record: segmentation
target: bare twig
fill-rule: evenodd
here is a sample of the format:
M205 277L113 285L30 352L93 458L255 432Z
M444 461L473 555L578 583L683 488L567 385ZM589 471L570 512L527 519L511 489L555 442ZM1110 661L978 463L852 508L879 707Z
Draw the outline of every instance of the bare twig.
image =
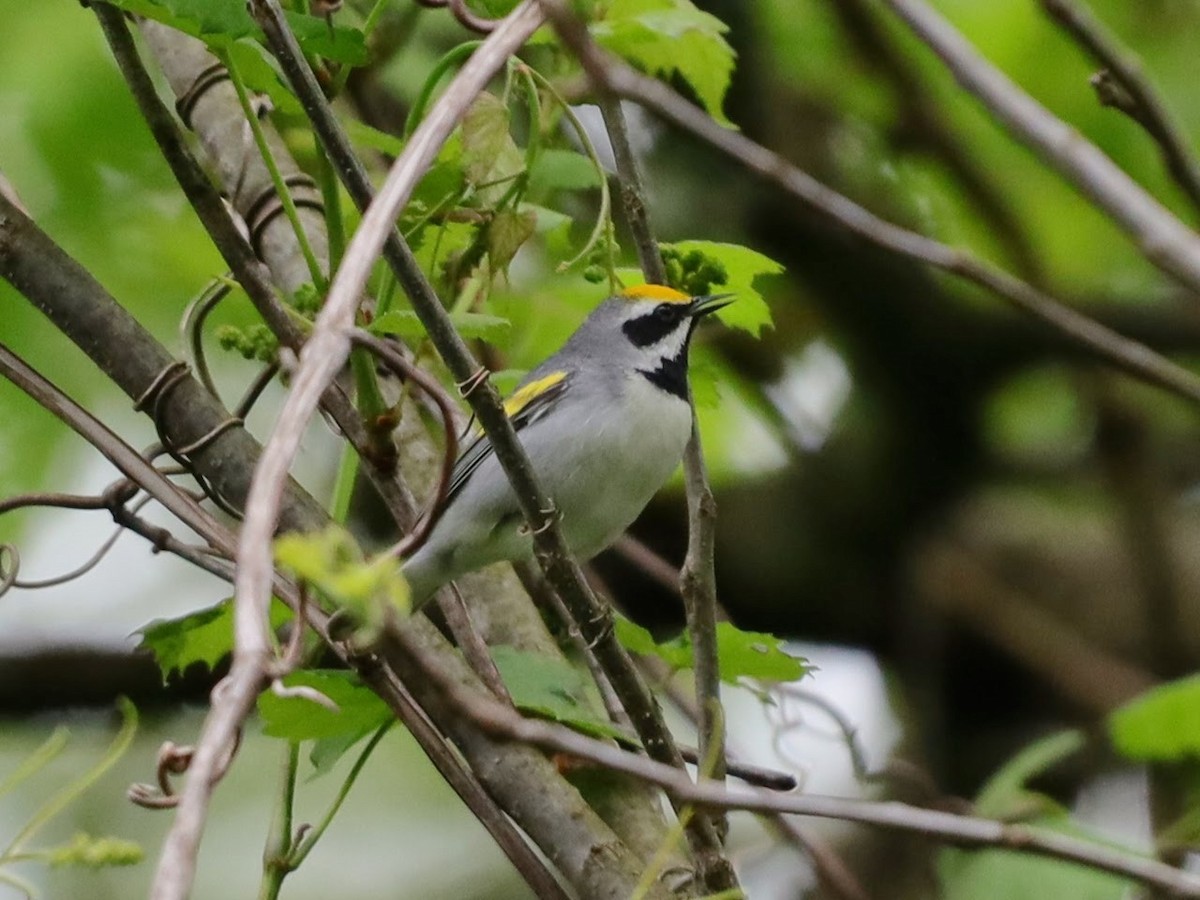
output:
M720 780L725 773L724 720L720 706L720 679L716 635L715 539L716 505L708 480L694 404L689 384L688 398L692 416L691 431L683 459L688 512L688 547L679 583L686 610L688 627L693 648L695 689L700 708L698 730L700 758L713 761L709 777ZM610 93L602 93L599 102L615 157L623 207L633 237L643 272L648 282L666 284L666 274L661 255L650 225L644 188L630 142L620 99ZM727 822L715 820L713 824L720 831L727 829ZM699 818L689 821L689 827L699 827Z
M424 649L406 641L405 647L427 676L466 715L493 734L584 759L657 784L678 801L715 809L736 809L766 813L784 813L852 821L920 834L961 847L992 847L1065 860L1132 879L1179 897L1200 898L1200 875L1174 868L1158 861L1043 828L919 808L893 801L879 802L810 795L781 794L754 788L732 789L706 778L695 782L678 770L546 721L527 719L481 692L464 688Z
M986 164L967 148L947 120L942 106L929 90L922 69L882 25L879 8L872 0L832 0L828 5L841 20L847 34L858 48L861 62L878 71L892 84L895 101L901 111L893 133L900 145L919 148L942 163L993 228L1008 250L1017 270L1035 285L1042 280L1043 270L1041 259L1009 196L995 181Z
M949 23L922 0L884 0L887 5L943 60L961 86L980 100L997 121L1067 179L1127 233L1147 259L1191 289L1200 293L1200 239L1099 149L1033 99L983 57Z
M487 18L476 13L468 7L465 0L415 0L419 5L431 8L440 8L449 7L455 19L466 28L481 34L490 33L497 25L500 20Z
M1040 0L1042 7L1103 69L1090 79L1101 104L1118 109L1143 127L1158 146L1167 169L1196 209L1200 212L1200 167L1185 138L1143 70L1140 61L1112 35L1084 4L1068 0Z
M101 452L125 477L137 484L171 513L191 527L217 550L232 554L233 544L226 537L227 531L202 507L190 496L170 481L139 453L82 408L4 345L0 343L0 375L6 378L55 415Z
M1142 344L1126 338L1066 306L1023 281L973 255L887 222L816 180L775 153L735 131L725 129L666 85L644 76L599 49L576 19L565 12L558 0L542 0L566 44L573 49L593 82L647 107L731 157L749 171L773 183L854 234L883 249L942 269L999 295L1015 307L1045 323L1094 356L1134 376L1194 402L1200 402L1200 379Z

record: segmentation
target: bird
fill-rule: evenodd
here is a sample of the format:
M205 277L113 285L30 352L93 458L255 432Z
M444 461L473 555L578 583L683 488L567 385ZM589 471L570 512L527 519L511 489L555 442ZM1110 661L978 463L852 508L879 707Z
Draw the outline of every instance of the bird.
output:
M612 544L629 527L678 466L691 432L688 373L690 341L698 321L730 303L731 294L690 295L658 284L627 288L599 303L559 350L529 372L503 404L542 487L558 509L564 539L578 559L587 560ZM497 562L531 558L534 544L520 506L486 436L477 428L455 462L438 519L422 545L401 565L414 609L456 577Z

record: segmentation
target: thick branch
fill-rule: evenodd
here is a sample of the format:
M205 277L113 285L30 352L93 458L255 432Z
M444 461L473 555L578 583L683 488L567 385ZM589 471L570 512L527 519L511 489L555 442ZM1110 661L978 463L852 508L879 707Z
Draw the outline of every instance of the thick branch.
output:
M288 270L282 284L301 282L307 272L301 254L285 252L283 235L275 236L261 247L276 254L274 269L266 269L231 218L228 208L189 150L172 115L163 104L146 69L141 62L121 12L102 2L92 6L133 96L172 172L227 265L265 322L283 345L298 353L304 339L302 331L272 289L268 274ZM371 452L371 440L360 417L340 385L332 385L322 399L322 405L366 464L366 471L393 516L413 514L411 499L395 480L394 473L377 466L378 454ZM217 62L194 38L171 31L156 35L159 52L169 60L194 67L179 73L176 82L199 77L201 71L212 71ZM217 115L220 98L208 97L208 122L225 121L225 115ZM225 97L231 113L241 114L234 98ZM285 146L277 147L277 158L290 162ZM167 51L178 44L195 52L175 53ZM324 240L309 239L318 249L324 245ZM324 228L312 228L315 235L324 235ZM249 158L244 159L244 167L254 167ZM193 70L207 62L206 70Z
M81 266L4 197L0 196L0 274L25 296L100 367L133 400L138 401L177 360ZM241 507L249 490L249 470L239 463L255 457L259 446L243 428L230 428L205 444L202 440L228 421L229 415L192 376L186 374L155 403L162 432L171 436L171 445L183 447L201 440L203 446L188 457L196 470L229 502ZM280 512L280 525L290 530L310 530L325 520L320 505L289 479L288 502Z

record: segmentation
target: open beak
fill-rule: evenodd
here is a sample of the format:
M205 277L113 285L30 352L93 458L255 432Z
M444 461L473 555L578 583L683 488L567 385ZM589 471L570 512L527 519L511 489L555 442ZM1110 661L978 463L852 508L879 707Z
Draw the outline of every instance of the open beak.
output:
M728 293L724 294L706 295L694 298L689 305L689 314L694 318L699 318L711 314L733 302L734 294Z

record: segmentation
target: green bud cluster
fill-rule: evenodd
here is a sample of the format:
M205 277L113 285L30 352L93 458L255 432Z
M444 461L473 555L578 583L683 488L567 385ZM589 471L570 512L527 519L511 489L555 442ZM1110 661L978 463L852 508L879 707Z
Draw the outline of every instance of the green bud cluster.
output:
M141 846L134 842L111 837L95 838L83 833L77 833L69 843L52 849L48 854L47 861L52 867L81 866L92 868L133 865L141 862L144 856Z
M714 292L714 289L728 284L728 274L723 262L694 249L685 254L668 243L660 246L666 273L667 284L672 287L690 296L700 296Z
M218 327L215 332L219 346L225 350L239 353L244 359L270 363L275 359L278 351L278 341L266 325L260 323L244 327L226 325Z

